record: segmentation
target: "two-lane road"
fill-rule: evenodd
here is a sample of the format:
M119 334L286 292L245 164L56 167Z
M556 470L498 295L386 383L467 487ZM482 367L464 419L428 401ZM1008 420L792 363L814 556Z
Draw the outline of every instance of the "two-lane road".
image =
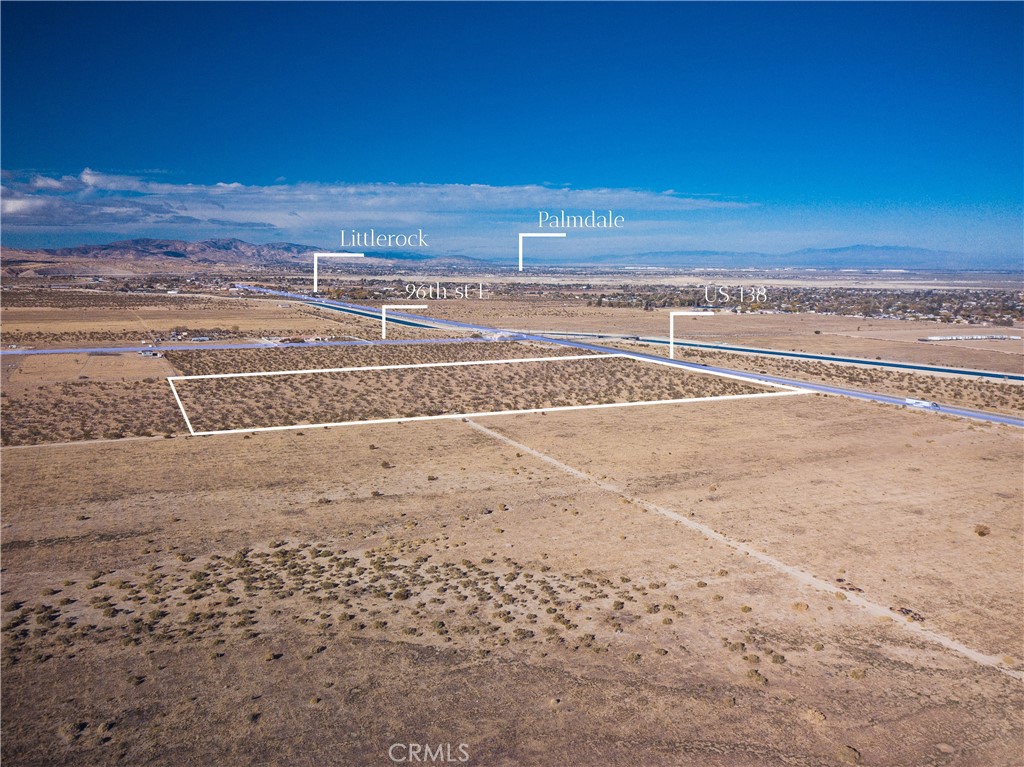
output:
M418 323L427 327L448 327L488 334L511 334L518 338L603 353L613 353L660 364L666 364L700 372L710 372L728 375L757 383L778 385L896 406L906 406L906 399L901 397L791 379L763 374L756 374L723 367L709 366L572 340L554 335L525 333L405 313L396 314L395 320ZM315 303L321 306L379 319L380 311L373 308L339 301L319 299L308 296L243 285L237 286L244 289L267 294ZM923 408L922 412L950 415L981 421L1024 428L1024 419L952 406L940 404L936 407ZM969 371L953 368L939 368L906 364L907 368L919 371L970 374L980 374L990 378L1009 378L1013 380L1024 380L1024 376L992 373L985 375L987 371ZM836 361L839 359L820 355L808 355L815 359ZM658 339L647 339L630 336L641 341L668 344ZM850 358L851 362L866 364L879 364ZM889 367L899 367L902 363L889 363ZM394 319L389 312L388 321Z

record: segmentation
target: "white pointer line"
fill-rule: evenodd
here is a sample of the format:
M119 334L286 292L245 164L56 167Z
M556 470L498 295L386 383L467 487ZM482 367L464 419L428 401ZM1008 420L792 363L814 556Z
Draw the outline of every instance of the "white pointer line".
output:
M387 309L414 310L424 310L429 307L426 305L382 305L381 310L381 322L382 340L386 340L386 313Z
M712 316L716 313L709 311L677 311L670 312L669 333L669 359L674 359L674 347L675 343L674 322L676 316Z
M313 257L313 293L318 293L318 262L319 258L364 258L366 254L360 253L346 253L324 252L314 252Z
M529 237L533 238L540 237L558 237L562 238L566 237L566 232L551 232L549 233L519 233L518 237L519 246L518 253L519 259L518 270L523 272L523 242L524 238Z

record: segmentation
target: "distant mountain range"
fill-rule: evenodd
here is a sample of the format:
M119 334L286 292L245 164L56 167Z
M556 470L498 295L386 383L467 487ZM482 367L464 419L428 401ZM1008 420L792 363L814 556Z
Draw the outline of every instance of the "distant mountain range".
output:
M185 261L195 264L211 265L216 264L281 264L291 261L308 260L307 254L317 249L289 243L253 244L236 239L220 239L192 242L177 240L144 238L121 241L98 245L85 245L55 249L16 250L4 249L4 261L10 260L19 256L48 257L58 261L98 260L131 262L142 261Z
M180 240L143 238L102 244L50 249L2 249L2 267L6 275L114 274L158 272L185 273L220 267L294 267L310 265L312 253L323 248L291 243L252 244L238 239L217 239L192 242ZM541 262L538 266L581 266L675 269L721 268L738 269L888 269L960 271L1006 270L1006 259L974 257L952 252L893 246L855 245L828 249L805 249L782 254L770 254L757 252L699 251L652 252L628 256L611 255ZM492 267L511 264L512 256L485 260L459 256L442 256L403 252L367 253L375 266L414 262L431 267Z
M21 249L3 248L0 263L5 275L48 276L75 274L117 275L122 274L169 273L182 274L221 267L272 267L279 268L312 266L312 253L325 248L289 243L252 244L238 239L217 239L192 242L180 240L141 238L96 245L86 245L53 249ZM428 262L432 265L470 266L474 264L487 265L487 262L460 256L430 256L417 253L368 253L376 266L413 261Z

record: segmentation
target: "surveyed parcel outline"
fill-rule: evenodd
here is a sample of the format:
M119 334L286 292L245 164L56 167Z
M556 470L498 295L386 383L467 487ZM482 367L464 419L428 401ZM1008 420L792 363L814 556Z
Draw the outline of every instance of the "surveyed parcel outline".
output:
M169 376L168 382L191 436L209 436L244 433L411 422L516 415L547 412L557 412L734 400L786 396L812 393L805 389L767 382L762 385L782 390L775 391L716 396L559 406L538 408L499 410L446 414L353 420L334 422L312 423L216 430L196 431L189 418L176 386L175 381L207 380L292 375L399 370L491 365L625 358L644 363L665 365L681 370L669 361L661 362L625 353L609 353L521 358L498 360L479 360L315 369ZM750 380L742 376L714 371L701 371L697 373L739 380L749 384Z

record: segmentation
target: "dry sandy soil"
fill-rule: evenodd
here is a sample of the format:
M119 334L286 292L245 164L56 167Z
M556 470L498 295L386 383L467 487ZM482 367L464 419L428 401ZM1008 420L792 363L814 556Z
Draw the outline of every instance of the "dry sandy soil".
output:
M180 380L175 385L194 430L200 432L448 415L559 408L757 394L778 390L717 376L700 374L627 358L587 355L582 359L553 357L537 362L504 362L424 368L399 368L227 378Z
M756 355L703 350L683 347L675 350L675 359L748 372L769 374L806 382L817 382L870 392L923 399L973 409L1015 415L1024 413L1024 383L941 374L931 374L840 363L787 359ZM652 355L668 357L668 346L628 341L601 341L604 346Z
M583 360L448 367L451 362L574 356L575 349L525 342L473 342L414 345L221 350L168 352L165 358L145 358L133 353L95 353L3 357L1 409L4 445L177 434L187 428L166 380L167 376L425 364L443 364L440 368L323 373L177 381L176 390L196 432L394 418L749 394L777 390L627 359Z
M166 358L94 354L2 358L3 442L0 454L3 761L12 765L388 765L391 744L465 745L470 765L937 766L1017 767L1024 745L1023 446L1017 429L809 393L765 398L188 438L166 376L577 354L576 350L518 343L173 352ZM196 305L130 297L122 307L84 298L74 305L8 305L2 324L77 342L134 338L143 329L185 324L251 334L375 335L377 323L334 312L239 299ZM634 363L597 360L525 366L515 374L480 365L440 379L409 373L406 408L469 407L480 395L538 404L754 391L744 384ZM818 317L729 316L695 319L681 335L711 340L1020 371L1020 349L920 345L909 334L934 335L942 326ZM428 314L509 327L667 335L666 316L649 312L506 302L433 302ZM290 398L318 402L317 414L362 395L368 407L395 406L388 380L291 386ZM214 400L234 420L247 400L259 412L268 393L244 388ZM953 378L904 382L872 370L864 388L943 387ZM764 358L704 355L705 361L766 370ZM947 391L970 403L998 390L965 386ZM395 328L396 337L425 338L440 333ZM551 374L555 365L573 366L569 381ZM1019 408L1019 386L1005 395Z
M304 347L187 351L168 352L167 359L181 374L191 375L321 369L346 366L370 366L412 364L429 362L446 363L470 360L498 360L515 358L577 355L586 353L573 349L544 343L522 342L487 342L476 340L466 343L444 343L335 347Z
M102 293L81 291L6 292L0 315L4 343L41 348L130 345L154 342L158 338L166 343L171 330L179 329L189 336L214 336L220 339L259 339L264 337L327 336L340 339L365 340L380 337L380 324L374 320L279 299L258 299L179 295ZM439 333L431 330L393 325L389 329L389 338L402 339L438 337ZM462 333L445 331L445 336L456 336Z
M169 388L165 377L176 372L165 358L144 358L134 353L82 353L75 354L16 356L4 355L0 360L0 434L4 445L148 435L173 432L185 427L173 399L168 400Z
M10 445L103 438L116 438L170 434L187 430L166 379L169 375L308 369L480 359L501 359L528 356L561 356L570 351L539 344L474 342L465 344L439 344L373 347L312 347L168 352L165 358L145 358L135 353L100 352L50 355L4 355L0 360L0 414L3 444ZM435 405L438 399L451 399L443 386L412 404L415 414ZM296 404L280 399L269 402L269 407L289 407L310 399L308 392L299 391ZM227 404L243 406L243 400L236 398ZM301 381L300 389L313 383L315 379Z
M1024 373L1024 344L1020 341L985 341L921 342L916 339L930 336L993 334L1024 335L1021 328L980 327L919 321L881 320L807 314L724 314L719 316L676 319L676 338L708 343L724 343L762 348L952 366L1017 373ZM533 300L529 301L480 300L476 301L436 301L423 313L431 316L518 330L631 334L669 338L668 309L650 312L639 309L588 307L584 303L568 307L564 301Z
M188 431L165 377L172 375L308 369L541 356L562 356L570 351L546 345L522 343L478 343L369 347L335 347L189 351L171 352L164 358L144 358L135 353L95 353L13 356L0 357L0 421L3 444L11 445L171 434ZM448 390L442 386L412 405L416 413L449 397ZM265 404L270 408L287 407L310 399L310 391L303 391L295 404L282 397ZM245 402L237 397L224 403L258 413L264 408L245 408ZM302 387L309 387L316 379L301 380Z
M195 764L385 765L393 743L465 744L472 765L1017 765L1024 722L1021 631L1021 444L1018 430L828 397L799 395L773 398L290 432L5 448L3 452L3 760L11 765Z

